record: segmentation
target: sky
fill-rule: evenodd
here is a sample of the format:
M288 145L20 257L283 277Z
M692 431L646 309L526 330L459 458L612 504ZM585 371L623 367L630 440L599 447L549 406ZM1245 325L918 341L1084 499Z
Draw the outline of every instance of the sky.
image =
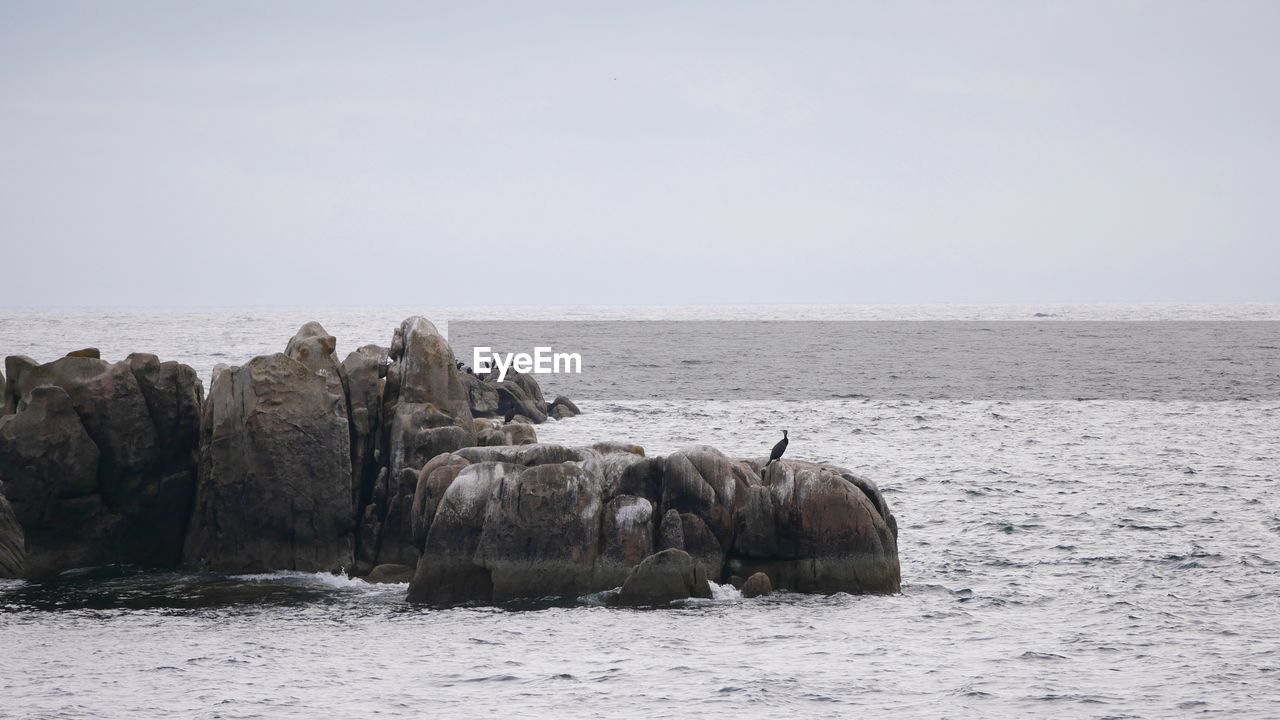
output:
M1236 302L1280 300L1280 5L1274 2L507 2L0 2L0 306L455 305L837 303Z

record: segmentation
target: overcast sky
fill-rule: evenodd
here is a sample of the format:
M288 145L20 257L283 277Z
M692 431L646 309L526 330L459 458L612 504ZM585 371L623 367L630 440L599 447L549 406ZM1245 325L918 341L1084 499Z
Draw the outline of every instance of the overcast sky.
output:
M1280 2L553 3L5 2L0 10L0 306L286 304L560 304L1277 301L1280 294Z

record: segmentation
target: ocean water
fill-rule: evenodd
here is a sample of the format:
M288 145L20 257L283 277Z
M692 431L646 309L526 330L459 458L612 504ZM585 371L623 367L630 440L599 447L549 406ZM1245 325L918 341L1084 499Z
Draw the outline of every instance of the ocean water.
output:
M744 457L766 453L782 426L791 430L789 456L833 461L876 479L898 516L904 592L894 596L806 596L784 593L747 601L725 588L714 599L661 610L607 609L590 597L492 608L424 609L404 604L405 585L374 586L340 577L284 573L241 577L139 573L123 567L76 572L42 583L0 582L0 718L427 716L685 717L691 715L830 717L886 714L902 717L1275 717L1280 700L1280 401L1005 400L837 397L804 399L730 393L719 399L575 397L585 414L538 427L540 440L572 444L612 438L637 442L656 454L703 442ZM506 319L1032 320L1199 320L1280 320L1280 306L1034 306L606 308L460 308L149 310L0 310L0 352L46 360L90 344L112 360L137 349L190 363L207 379L213 366L279 350L301 322L317 318L339 339L340 356L363 343L387 344L398 320L417 312L435 320Z

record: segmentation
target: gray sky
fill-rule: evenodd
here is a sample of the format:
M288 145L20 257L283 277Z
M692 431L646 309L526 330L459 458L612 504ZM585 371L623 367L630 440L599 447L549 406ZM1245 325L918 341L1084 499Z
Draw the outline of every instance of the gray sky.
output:
M1241 301L1280 301L1280 2L716 3L175 3L0 1L0 305L443 304L560 304Z

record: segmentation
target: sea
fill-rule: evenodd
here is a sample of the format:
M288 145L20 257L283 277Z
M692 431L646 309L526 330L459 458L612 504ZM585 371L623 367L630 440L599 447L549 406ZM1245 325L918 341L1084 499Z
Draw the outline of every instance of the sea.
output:
M715 588L715 597L658 609L609 609L595 596L438 610L405 604L406 584L374 585L344 576L285 572L229 576L112 567L76 570L43 582L0 581L0 718L645 717L1275 718L1280 714L1280 403L1266 388L1273 340L1256 343L1262 358L1215 357L1251 390L1238 396L1181 392L1155 398L1016 393L997 396L861 392L855 383L797 397L771 377L745 377L721 395L640 393L612 396L600 386L566 383L583 415L537 427L539 440L573 445L624 439L657 454L706 443L735 456L760 457L789 429L788 457L833 461L878 482L899 522L902 593L884 596L776 594L745 600L730 585ZM89 345L113 361L138 350L191 364L207 384L214 367L281 350L302 322L317 320L339 340L339 356L367 343L389 345L393 328L408 315L424 315L447 333L450 323L477 321L815 322L1032 323L1087 328L1095 323L1256 322L1265 336L1280 318L1280 305L1161 305L262 308L0 308L0 355L23 354L44 362ZM797 346L793 365L802 368L815 349ZM548 399L558 393L556 376L542 380ZM625 360L613 359L610 372L628 373Z

